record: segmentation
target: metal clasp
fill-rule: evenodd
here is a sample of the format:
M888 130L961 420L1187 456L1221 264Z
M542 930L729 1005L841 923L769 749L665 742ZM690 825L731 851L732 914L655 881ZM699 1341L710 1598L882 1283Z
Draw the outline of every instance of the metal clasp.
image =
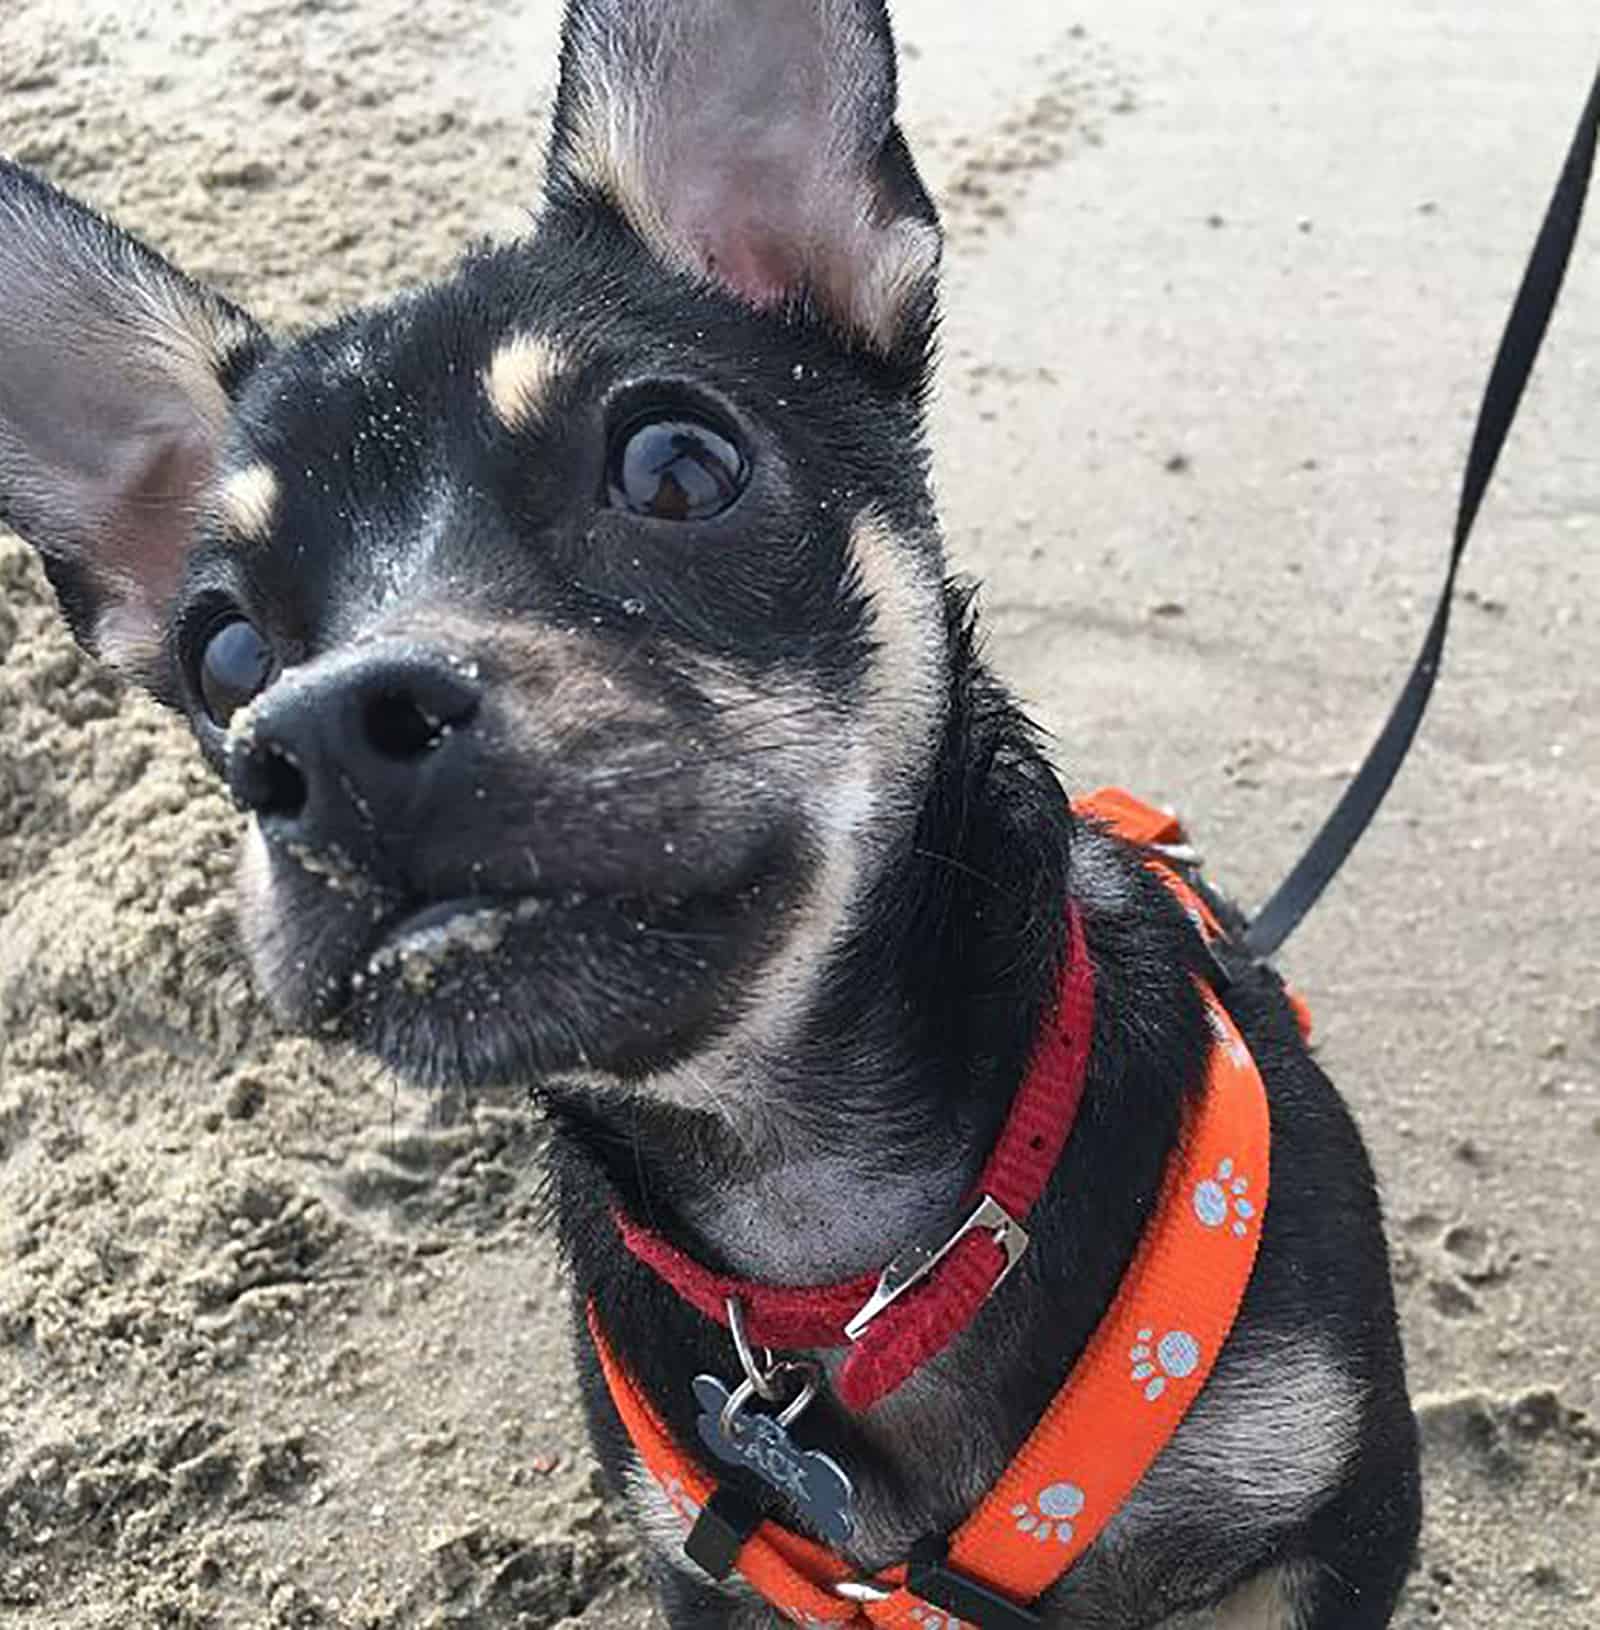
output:
M880 1585L866 1580L845 1580L834 1583L830 1588L833 1594L839 1598L859 1604L875 1604L891 1601L897 1592L894 1588Z
M906 1292L929 1276L966 1236L976 1232L988 1233L1005 1255L1005 1263L988 1294L993 1294L1021 1261L1031 1241L1028 1232L991 1196L984 1195L974 1210L954 1232L937 1231L905 1247L885 1268L871 1297L846 1325L846 1336L853 1342L859 1340L873 1321Z
M728 1297L725 1304L729 1327L744 1377L730 1395L720 1415L720 1429L730 1442L736 1442L741 1434L740 1416L757 1396L767 1403L785 1405L776 1418L778 1426L786 1430L804 1414L820 1392L821 1367L809 1360L776 1360L770 1350L762 1347L759 1356L749 1338L742 1305L737 1298ZM784 1382L798 1381L798 1391L788 1400Z

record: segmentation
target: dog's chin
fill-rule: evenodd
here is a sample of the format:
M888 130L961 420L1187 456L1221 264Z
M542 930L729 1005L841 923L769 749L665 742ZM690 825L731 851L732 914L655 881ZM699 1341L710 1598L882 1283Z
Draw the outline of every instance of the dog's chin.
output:
M770 952L783 913L782 868L768 865L731 887L664 900L582 894L409 903L382 913L283 899L251 936L258 976L278 1016L290 1028L347 1039L409 1079L434 1089L528 1085L581 1070L633 1079L666 1068L705 1045L739 1008L738 995Z

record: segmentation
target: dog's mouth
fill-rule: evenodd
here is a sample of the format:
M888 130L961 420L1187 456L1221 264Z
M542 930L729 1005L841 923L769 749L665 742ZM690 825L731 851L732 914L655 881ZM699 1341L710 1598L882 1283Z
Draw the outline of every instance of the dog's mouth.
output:
M407 1076L434 1087L521 1084L581 1068L634 1077L665 1067L698 1047L737 1009L736 986L764 958L782 919L796 864L786 845L774 842L734 873L668 894L581 888L423 900L330 886L298 859L274 858L269 869L247 866L245 930L260 981L280 1018L293 1027L347 1038Z
M396 976L410 991L424 996L451 962L463 957L490 956L503 947L512 930L552 911L555 902L537 895L499 900L484 895L435 903L402 912L379 932L364 963L350 974L350 995L357 998L372 981Z

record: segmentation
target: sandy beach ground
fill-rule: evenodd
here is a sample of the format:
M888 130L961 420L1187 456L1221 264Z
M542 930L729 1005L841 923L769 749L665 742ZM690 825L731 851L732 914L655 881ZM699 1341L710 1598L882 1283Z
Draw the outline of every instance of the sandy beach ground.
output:
M1114 778L1185 811L1221 881L1248 902L1274 884L1361 755L1421 636L1482 376L1600 44L1590 0L1246 0L1177 8L1147 0L901 0L907 122L950 225L938 469L955 561L983 577L995 658L1053 730L1073 785ZM227 953L233 818L175 724L119 692L75 654L21 545L0 536L0 1623L50 1630L649 1624L631 1533L603 1507L575 1414L560 1283L537 1203L538 1123L518 1103L431 1106L363 1063L274 1033ZM1317 1010L1323 1054L1362 1118L1384 1183L1410 1363L1426 1440L1429 1522L1401 1626L1582 1628L1600 1622L1600 886L1600 220L1596 221L1484 526L1436 713L1383 821L1285 960ZM0 148L114 212L276 325L295 326L446 268L467 237L511 232L535 197L554 66L556 0L4 0L0 5Z

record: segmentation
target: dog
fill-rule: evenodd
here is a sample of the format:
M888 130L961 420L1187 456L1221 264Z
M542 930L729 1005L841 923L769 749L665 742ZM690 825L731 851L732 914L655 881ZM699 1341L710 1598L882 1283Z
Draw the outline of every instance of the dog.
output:
M526 1084L549 1109L551 1194L576 1293L574 1335L596 1453L651 1544L667 1620L677 1628L808 1622L1369 1630L1389 1623L1419 1527L1418 1460L1374 1178L1356 1128L1308 1049L1281 981L1237 948L1239 920L1165 842L1151 849L1070 805L1035 732L980 657L971 592L945 576L923 421L934 355L941 228L898 123L895 49L883 0L569 0L543 205L527 241L472 250L451 278L288 342L36 176L0 162L0 517L37 548L75 636L94 656L178 711L250 820L239 866L240 926L258 984L285 1025L346 1040L434 1087ZM1000 1511L1007 1554L1082 1550L1044 1590L1023 1592L950 1544L1090 1357L1111 1401L1090 1420L1113 1460L1199 1356L1153 1328L1102 1352L1221 1055L1248 1060L1270 1118L1270 1200L1227 1160L1193 1190L1202 1223L1246 1252L1222 1341L1114 1509L1095 1514L1077 1482ZM768 1341L723 1289L863 1284L897 1337L900 1373L853 1397L848 1344ZM974 1190L1059 1029L1068 1087L1034 1136L1025 1216ZM804 1609L741 1566L779 1530L830 1608ZM937 1287L990 1252L971 1306Z

